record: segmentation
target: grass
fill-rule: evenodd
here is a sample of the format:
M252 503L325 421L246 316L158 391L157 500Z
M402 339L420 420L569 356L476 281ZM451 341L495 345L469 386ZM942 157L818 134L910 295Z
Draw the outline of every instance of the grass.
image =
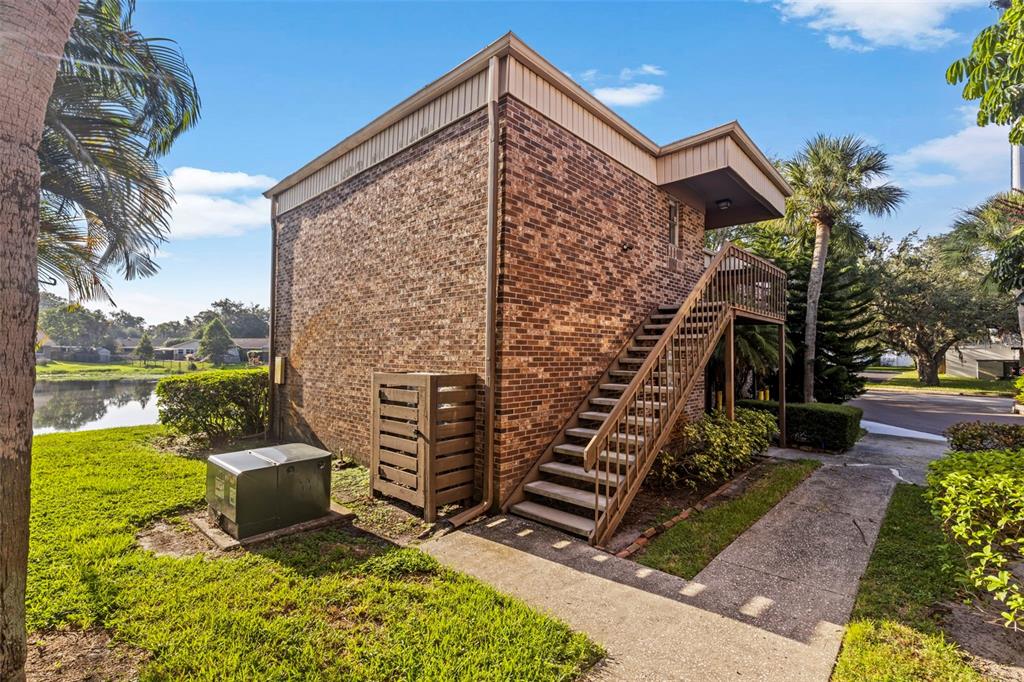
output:
M935 393L1010 396L1015 396L1017 392L1011 380L991 380L957 377L944 374L939 375L940 386L926 386L919 381L916 369L899 373L884 381L876 382L869 382L868 386L873 390L894 390Z
M174 374L188 373L195 370L188 370L188 361L175 361L168 360L143 363L93 363L54 361L36 366L37 381L79 381L102 380L144 379L155 379ZM213 369L212 363L197 363L197 370ZM243 363L223 366L219 369L243 368L247 366Z
M956 645L945 639L933 613L935 603L954 598L958 586L949 568L958 558L931 514L922 488L903 484L896 487L866 571L861 580L857 598L833 676L833 682L851 682L855 680L979 680L984 679L965 660Z
M426 554L338 528L308 533L250 552L214 558L157 556L134 545L134 533L151 521L201 503L204 492L204 463L159 450L149 442L165 433L158 425L39 436L34 440L31 537L28 594L29 630L99 626L108 630L115 640L151 652L140 673L141 679L313 680L502 679L571 679L600 655L599 649L580 634L473 579L445 568Z
M789 492L821 465L811 459L773 464L764 475L755 481L738 497L693 514L654 539L637 559L641 564L688 579L692 578L737 537L784 498Z
M900 373L906 371L906 368L900 367L881 365L870 365L864 369L868 371L878 371Z

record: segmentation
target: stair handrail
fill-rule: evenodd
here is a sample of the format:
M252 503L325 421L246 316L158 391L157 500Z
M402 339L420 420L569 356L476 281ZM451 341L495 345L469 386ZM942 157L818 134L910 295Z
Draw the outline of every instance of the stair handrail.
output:
M683 322L703 295L706 288L718 271L721 264L734 250L743 251L727 239L684 301L656 344L651 349L646 358L595 435L590 440L584 450L584 470L589 472L595 465L599 456L600 445L609 436L613 429L618 429L618 423L642 385L646 382L647 376L656 363L660 362L661 354Z

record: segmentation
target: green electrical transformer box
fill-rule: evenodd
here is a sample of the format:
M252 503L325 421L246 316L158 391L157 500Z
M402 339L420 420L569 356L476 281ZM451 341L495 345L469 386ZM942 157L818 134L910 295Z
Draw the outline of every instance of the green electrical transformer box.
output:
M207 460L207 500L212 521L237 540L327 515L330 509L331 452L305 444L297 443L214 455Z

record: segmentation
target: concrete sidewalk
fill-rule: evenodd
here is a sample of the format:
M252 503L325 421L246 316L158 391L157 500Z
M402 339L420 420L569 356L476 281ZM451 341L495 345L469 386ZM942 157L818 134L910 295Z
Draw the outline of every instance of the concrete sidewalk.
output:
M935 456L935 443L870 435L842 458L820 457L827 463L730 545L690 582L604 553L575 538L516 517L498 517L426 543L421 547L444 563L472 575L559 618L605 647L610 655L591 675L591 679L626 680L828 680L859 585L892 491L901 477L896 462L914 479L922 475L925 462ZM775 454L784 457L817 457L808 453L778 450Z

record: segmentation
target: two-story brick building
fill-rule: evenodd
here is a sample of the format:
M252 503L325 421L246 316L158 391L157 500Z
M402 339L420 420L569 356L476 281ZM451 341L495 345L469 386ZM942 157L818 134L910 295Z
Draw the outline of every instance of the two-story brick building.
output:
M654 143L510 33L297 170L266 193L273 205L272 354L283 366L273 391L272 428L282 438L309 440L367 463L370 458L371 375L374 371L471 373L478 376L477 487L485 506L500 506L601 542L614 528L679 416L704 410L703 370L714 347L738 319L780 324L784 317L785 276L772 265L732 247L705 263L704 230L781 216L789 190L784 180L736 122L661 146Z

